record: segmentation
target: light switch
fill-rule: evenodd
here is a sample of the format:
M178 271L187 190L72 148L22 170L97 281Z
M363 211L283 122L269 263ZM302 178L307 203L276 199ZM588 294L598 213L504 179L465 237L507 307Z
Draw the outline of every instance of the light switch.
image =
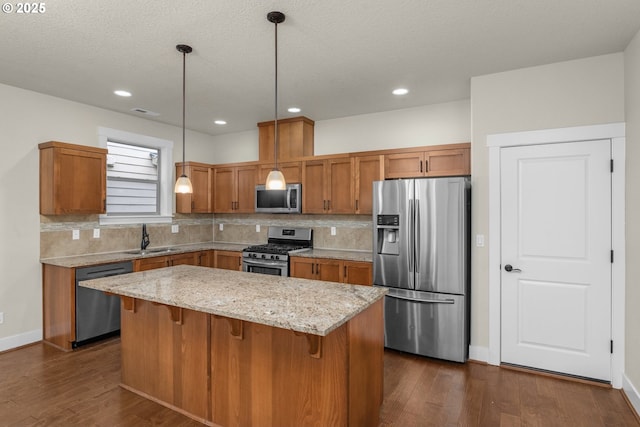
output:
M221 222L219 225L219 231L223 231L224 227L224 226Z
M79 240L80 236L80 231L76 229L75 229L73 230L72 231L72 240Z
M256 232L260 232L261 228L260 224L256 224Z
M100 230L99 228L95 228L94 230L93 228L93 238L100 238Z
M485 236L481 234L477 234L479 235L476 235L476 246L479 247L484 247L485 245Z
M331 236L335 236L336 234L336 227L331 227L330 232Z
M174 233L174 234L179 232L179 225L177 224L172 224L171 228L171 232Z

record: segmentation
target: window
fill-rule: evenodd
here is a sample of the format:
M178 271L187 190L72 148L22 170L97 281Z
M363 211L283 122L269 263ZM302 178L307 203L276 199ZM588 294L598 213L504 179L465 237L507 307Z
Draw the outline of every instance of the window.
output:
M100 217L100 224L160 223L171 222L172 194L172 161L173 142L152 137L99 127L100 146L108 148L107 163L107 214Z

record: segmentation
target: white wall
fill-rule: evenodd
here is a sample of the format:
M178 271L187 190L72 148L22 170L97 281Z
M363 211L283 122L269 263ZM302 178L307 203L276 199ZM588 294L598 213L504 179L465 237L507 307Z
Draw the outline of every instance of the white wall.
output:
M640 31L634 38L625 51L625 105L626 127L626 159L627 163L626 172L627 183L626 190L626 230L627 234L626 245L627 262L626 267L626 353L625 357L626 363L625 374L638 390L640 387L640 312L638 308L640 304L640 251L640 192L637 185L640 181L640 169L637 165L640 160ZM636 395L636 409L640 412L640 401Z
M102 126L161 138L174 141L174 159L180 159L182 155L181 138L181 128L166 125L5 85L0 85L0 188L0 312L4 312L4 323L0 325L0 350L22 343L20 336L37 337L42 328L41 271L39 260L40 219L39 212L39 161L37 145L42 142L54 140L98 147L97 127ZM210 149L210 136L194 132L187 132L187 159L214 163L215 154Z
M470 100L459 101L371 114L366 114L335 119L315 121L314 130L314 154L319 155L407 147L470 142ZM258 160L258 134L257 130L214 137L216 162L220 163L250 161Z
M624 56L619 53L471 78L472 154L472 180L473 196L472 233L488 235L488 151L486 147L487 134L620 122L625 121L624 106ZM479 248L473 247L472 252L472 346L483 348L488 347L488 247Z

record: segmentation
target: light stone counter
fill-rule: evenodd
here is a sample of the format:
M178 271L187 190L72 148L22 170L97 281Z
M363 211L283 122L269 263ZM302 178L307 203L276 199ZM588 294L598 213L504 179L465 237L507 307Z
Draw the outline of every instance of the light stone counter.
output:
M206 250L210 250L241 251L251 244L244 244L216 242L206 242L193 244L171 246L171 251L152 252L155 248L150 246L145 254L139 254L128 253L136 250L94 254L79 256L74 256L50 258L45 258L40 260L41 264L46 264L69 268L80 267L118 262L151 257L176 254Z
M316 258L335 259L351 261L372 262L372 251L366 251L343 250L325 249L317 249L315 248L311 250L289 254L292 256L310 258Z
M241 272L203 267L181 265L177 266L80 282L82 286L120 295L212 314L315 335L325 336L354 317L384 296L387 288L363 286Z

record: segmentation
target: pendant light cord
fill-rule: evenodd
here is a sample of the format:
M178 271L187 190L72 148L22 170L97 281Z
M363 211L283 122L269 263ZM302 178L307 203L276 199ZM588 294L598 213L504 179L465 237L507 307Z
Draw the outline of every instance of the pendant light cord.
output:
M186 51L183 51L183 72L182 87L183 91L182 96L182 132L183 152L182 175L186 174L185 173L185 122L186 112L185 114L186 106Z
M274 169L277 170L278 168L277 158L278 156L278 37L277 39L278 32L277 28L278 26L278 22L275 22L275 109L274 132L274 158L275 164Z

